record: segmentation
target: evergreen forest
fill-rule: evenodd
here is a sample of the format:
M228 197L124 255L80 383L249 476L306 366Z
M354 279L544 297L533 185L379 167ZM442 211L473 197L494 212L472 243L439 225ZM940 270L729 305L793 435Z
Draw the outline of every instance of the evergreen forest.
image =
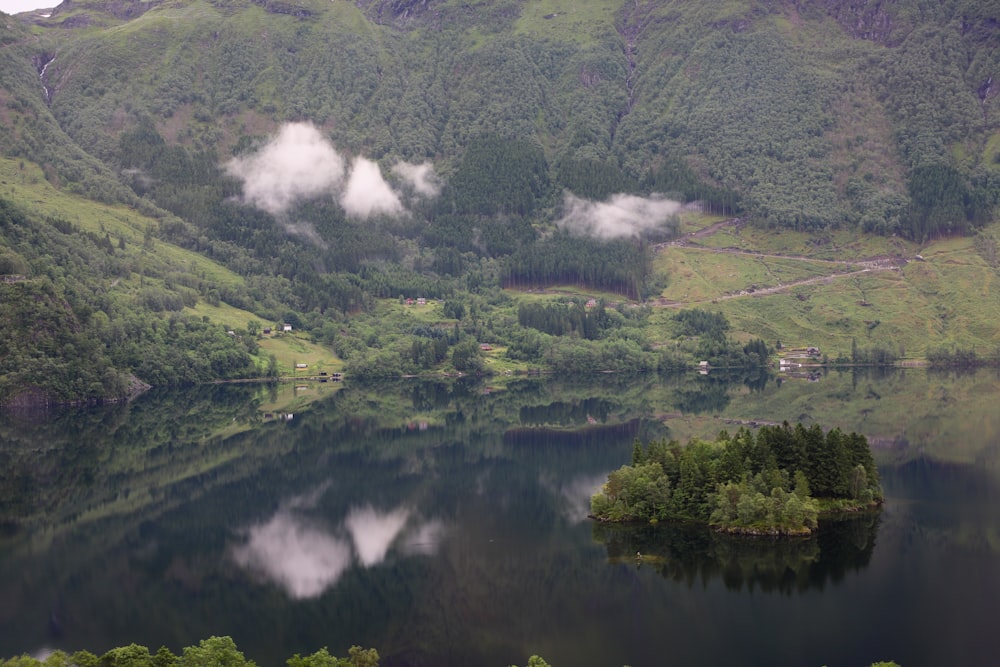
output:
M787 535L808 534L817 528L820 511L856 511L875 506L883 500L876 466L866 438L856 433L846 434L835 428L825 433L817 423L807 428L800 423L793 427L786 422L779 426L763 426L755 433L742 427L733 437L722 431L714 443L695 440L682 447L678 442L659 439L643 445L636 440L631 464L609 474L605 487L591 499L591 515L598 520L620 522L651 521L688 521L706 523L719 531L760 535Z

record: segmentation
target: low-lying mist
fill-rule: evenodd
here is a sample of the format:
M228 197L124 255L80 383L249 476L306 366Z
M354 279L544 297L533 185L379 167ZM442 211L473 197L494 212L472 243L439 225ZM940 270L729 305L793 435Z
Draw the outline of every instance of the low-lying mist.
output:
M289 233L301 236L320 246L323 242L310 223L290 220L287 213L296 203L329 195L338 203L350 219L366 220L374 216L400 217L410 213L404 204L406 197L435 197L440 191L440 183L430 163L416 165L400 161L391 168L392 182L387 181L377 163L359 155L349 162L320 130L310 123L286 123L257 151L248 155L234 158L224 165L225 171L242 183L242 202L272 214Z
M667 224L672 216L680 211L683 204L655 194L647 197L625 194L617 194L602 202L596 202L580 198L568 191L564 195L564 215L557 223L558 227L576 234L590 236L605 240L643 235L647 233L663 229Z

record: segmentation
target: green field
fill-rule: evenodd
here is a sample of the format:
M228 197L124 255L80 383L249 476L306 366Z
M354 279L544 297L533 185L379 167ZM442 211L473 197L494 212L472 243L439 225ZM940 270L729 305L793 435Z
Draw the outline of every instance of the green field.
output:
M661 297L673 307L656 313L653 330L680 307L697 307L724 313L730 320L737 336L759 336L773 346L778 339L787 345L818 346L831 358L850 355L853 340L860 347L887 347L905 358L922 358L930 349L959 347L972 348L983 354L991 353L1000 346L1000 301L996 297L998 273L976 254L971 238L945 239L917 247L894 238L866 237L854 240L843 234L833 234L822 246L806 235L793 232L766 234L745 228L724 227L710 236L696 240L702 247L667 247L656 256L655 269L668 275L669 283ZM870 270L855 261L838 263L837 258L899 257L904 251L908 260L896 268L875 267ZM723 250L739 247L739 253Z
M572 0L542 0L538 2L527 3L523 8L516 27L517 32L536 38L546 38L584 44L613 32L616 19L621 7L620 3L604 1L580 2Z

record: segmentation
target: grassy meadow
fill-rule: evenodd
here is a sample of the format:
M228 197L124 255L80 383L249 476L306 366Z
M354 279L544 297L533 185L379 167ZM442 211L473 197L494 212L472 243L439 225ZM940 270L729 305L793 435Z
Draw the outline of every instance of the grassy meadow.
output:
M982 354L992 353L1000 344L1000 300L996 296L998 273L975 252L973 238L942 239L919 246L893 238L857 237L835 232L820 243L814 237L796 232L768 233L746 227L727 226L698 241L699 247L666 247L655 258L654 269L667 275L669 284L660 297L678 307L693 306L726 314L736 334L761 337L772 346L779 340L787 346L815 345L830 357L850 356L853 341L859 347L885 346L905 358L923 358L929 350L940 348L973 348ZM897 268L867 268L861 260L882 257L902 258ZM654 316L654 324L673 315L674 309L663 309Z

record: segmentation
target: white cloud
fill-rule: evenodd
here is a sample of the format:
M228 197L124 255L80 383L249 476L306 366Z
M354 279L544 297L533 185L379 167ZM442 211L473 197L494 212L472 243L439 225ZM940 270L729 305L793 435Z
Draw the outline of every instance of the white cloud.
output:
M564 215L556 224L561 228L577 233L604 239L610 239L632 236L644 231L658 228L668 221L669 217L681 209L682 204L656 195L645 197L623 194L612 195L606 202L592 202L578 197L567 191L564 195Z
M366 219L373 215L382 214L395 216L403 213L404 209L398 196L384 179L376 162L360 157L354 160L349 178L340 199L341 205L349 216Z
M417 165L404 162L399 162L392 167L392 173L398 177L419 195L429 198L436 197L440 192L440 182L431 164L427 162Z
M299 201L329 195L337 199L347 215L354 218L367 219L375 215L398 216L407 213L399 194L383 177L378 165L365 157L356 157L348 170L345 160L325 136L311 123L291 123L282 126L269 142L253 154L234 158L224 165L226 172L241 181L243 186L242 201L273 214L289 233L301 236L319 245L324 244L308 221L293 222L287 219L286 212ZM399 185L419 196L431 198L440 193L441 184L430 162L416 165L400 161L391 169Z
M50 9L54 8L60 4L61 0L3 0L0 4L0 11L11 15L23 12L32 11L38 9Z
M282 214L300 199L312 198L337 189L343 183L345 167L344 160L322 133L310 123L292 123L284 125L274 137L259 151L249 156L235 158L226 164L226 171L243 182L243 200L275 215Z

